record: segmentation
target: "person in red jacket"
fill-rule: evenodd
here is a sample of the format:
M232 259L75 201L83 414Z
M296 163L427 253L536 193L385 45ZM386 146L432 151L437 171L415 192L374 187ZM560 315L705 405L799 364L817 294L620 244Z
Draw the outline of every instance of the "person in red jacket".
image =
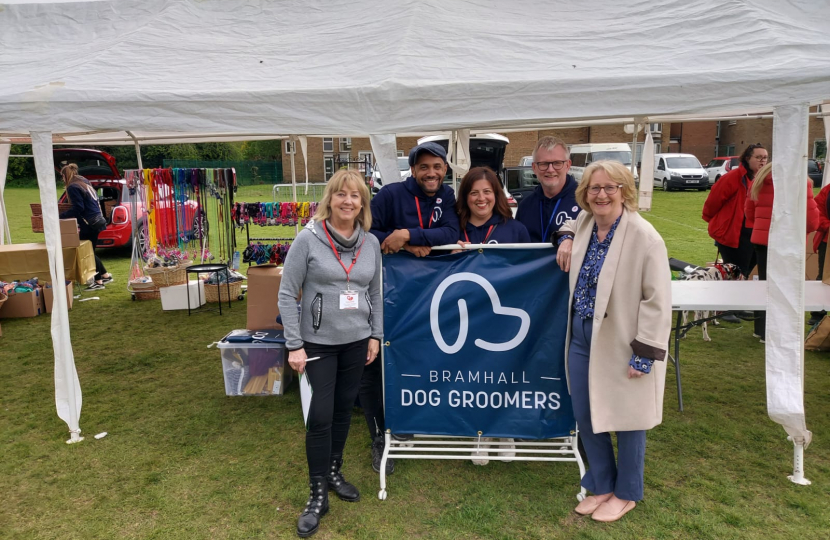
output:
M752 228L751 241L756 253L759 279L766 280L767 262L767 249L773 206L774 193L771 161L759 170L745 202L745 213L747 226ZM820 221L819 211L813 196L813 188L811 179L807 179L808 185L807 193L806 234L818 230ZM760 338L763 343L765 339L765 312L756 312L754 337Z
M830 194L830 184L822 188L815 198L815 202L818 208L819 214L819 225L813 240L813 248L818 254L818 274L816 280L820 281L823 279L824 263L827 249L828 231L830 231L830 217L828 217L828 194ZM812 326L817 323L826 315L825 311L812 312L808 324Z
M724 262L737 265L740 269L743 276L747 278L755 264L755 253L750 242L751 230L745 223L744 208L747 195L755 175L768 160L768 151L760 144L752 144L741 154L740 165L727 173L712 187L703 208L702 217L708 224L709 235L714 239Z

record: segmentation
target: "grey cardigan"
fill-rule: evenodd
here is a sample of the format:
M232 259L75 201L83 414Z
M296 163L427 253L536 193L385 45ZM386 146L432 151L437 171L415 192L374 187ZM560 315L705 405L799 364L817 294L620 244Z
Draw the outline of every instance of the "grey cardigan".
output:
M381 284L381 257L380 244L375 236L359 228L356 242L353 247L346 247L331 234L332 240L346 267L350 266L359 249L359 256L349 274L351 290L358 292L358 309L340 309L340 292L347 288L346 273L334 253L321 223L312 220L298 235L287 254L278 299L279 309L283 323L287 349L292 350L302 348L305 342L327 345L345 344L371 337L382 340L383 309L380 290ZM302 290L301 311L297 311L297 300Z

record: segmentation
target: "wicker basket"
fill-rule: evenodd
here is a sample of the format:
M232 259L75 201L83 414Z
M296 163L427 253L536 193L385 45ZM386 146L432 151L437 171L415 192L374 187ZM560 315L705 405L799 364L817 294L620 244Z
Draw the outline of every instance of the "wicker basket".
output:
M206 284L204 286L205 296L206 302L211 303L224 302L228 302L228 286L223 283L218 285ZM242 281L230 282L230 292L231 300L236 300L241 294Z
M181 264L174 267L162 267L156 268L144 267L145 274L151 278L155 286L159 288L182 284L186 283L186 268L187 264Z
M42 205L39 203L31 203L30 205L33 216L42 216ZM72 203L59 203L58 206L59 213L62 213L68 211L72 208Z
M139 301L150 300L155 300L160 299L161 295L159 289L149 289L145 290L135 290L133 293L134 298Z
M44 233L43 224L43 220L41 215L32 215L31 218L32 227L32 231L38 233Z

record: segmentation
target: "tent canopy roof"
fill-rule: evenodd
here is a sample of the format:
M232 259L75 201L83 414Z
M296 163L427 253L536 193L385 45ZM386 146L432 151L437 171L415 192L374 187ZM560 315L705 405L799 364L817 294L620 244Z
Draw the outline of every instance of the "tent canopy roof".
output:
M662 3L603 0L541 2L537 0L445 2L438 0L287 0L276 2L249 0L106 0L69 3L6 3L0 11L0 53L0 133L113 131L126 129L166 133L324 134L417 133L466 127L475 129L520 127L536 123L644 116L730 114L765 111L784 103L818 103L830 95L830 43L823 3L807 0L668 0Z

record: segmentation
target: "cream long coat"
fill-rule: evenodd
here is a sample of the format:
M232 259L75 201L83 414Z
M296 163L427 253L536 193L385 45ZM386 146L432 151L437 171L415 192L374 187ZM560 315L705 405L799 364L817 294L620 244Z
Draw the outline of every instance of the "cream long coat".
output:
M647 430L661 423L665 382L667 347L671 331L671 276L665 244L655 229L637 213L624 210L600 273L597 286L589 369L589 388L592 425L595 432ZM581 212L577 219L566 222L559 232L573 232L575 236L572 251L569 280L570 288L569 317L566 350L570 342L573 294L595 223L592 213ZM627 378L629 362L633 352L644 357L655 359L651 372L639 378Z

